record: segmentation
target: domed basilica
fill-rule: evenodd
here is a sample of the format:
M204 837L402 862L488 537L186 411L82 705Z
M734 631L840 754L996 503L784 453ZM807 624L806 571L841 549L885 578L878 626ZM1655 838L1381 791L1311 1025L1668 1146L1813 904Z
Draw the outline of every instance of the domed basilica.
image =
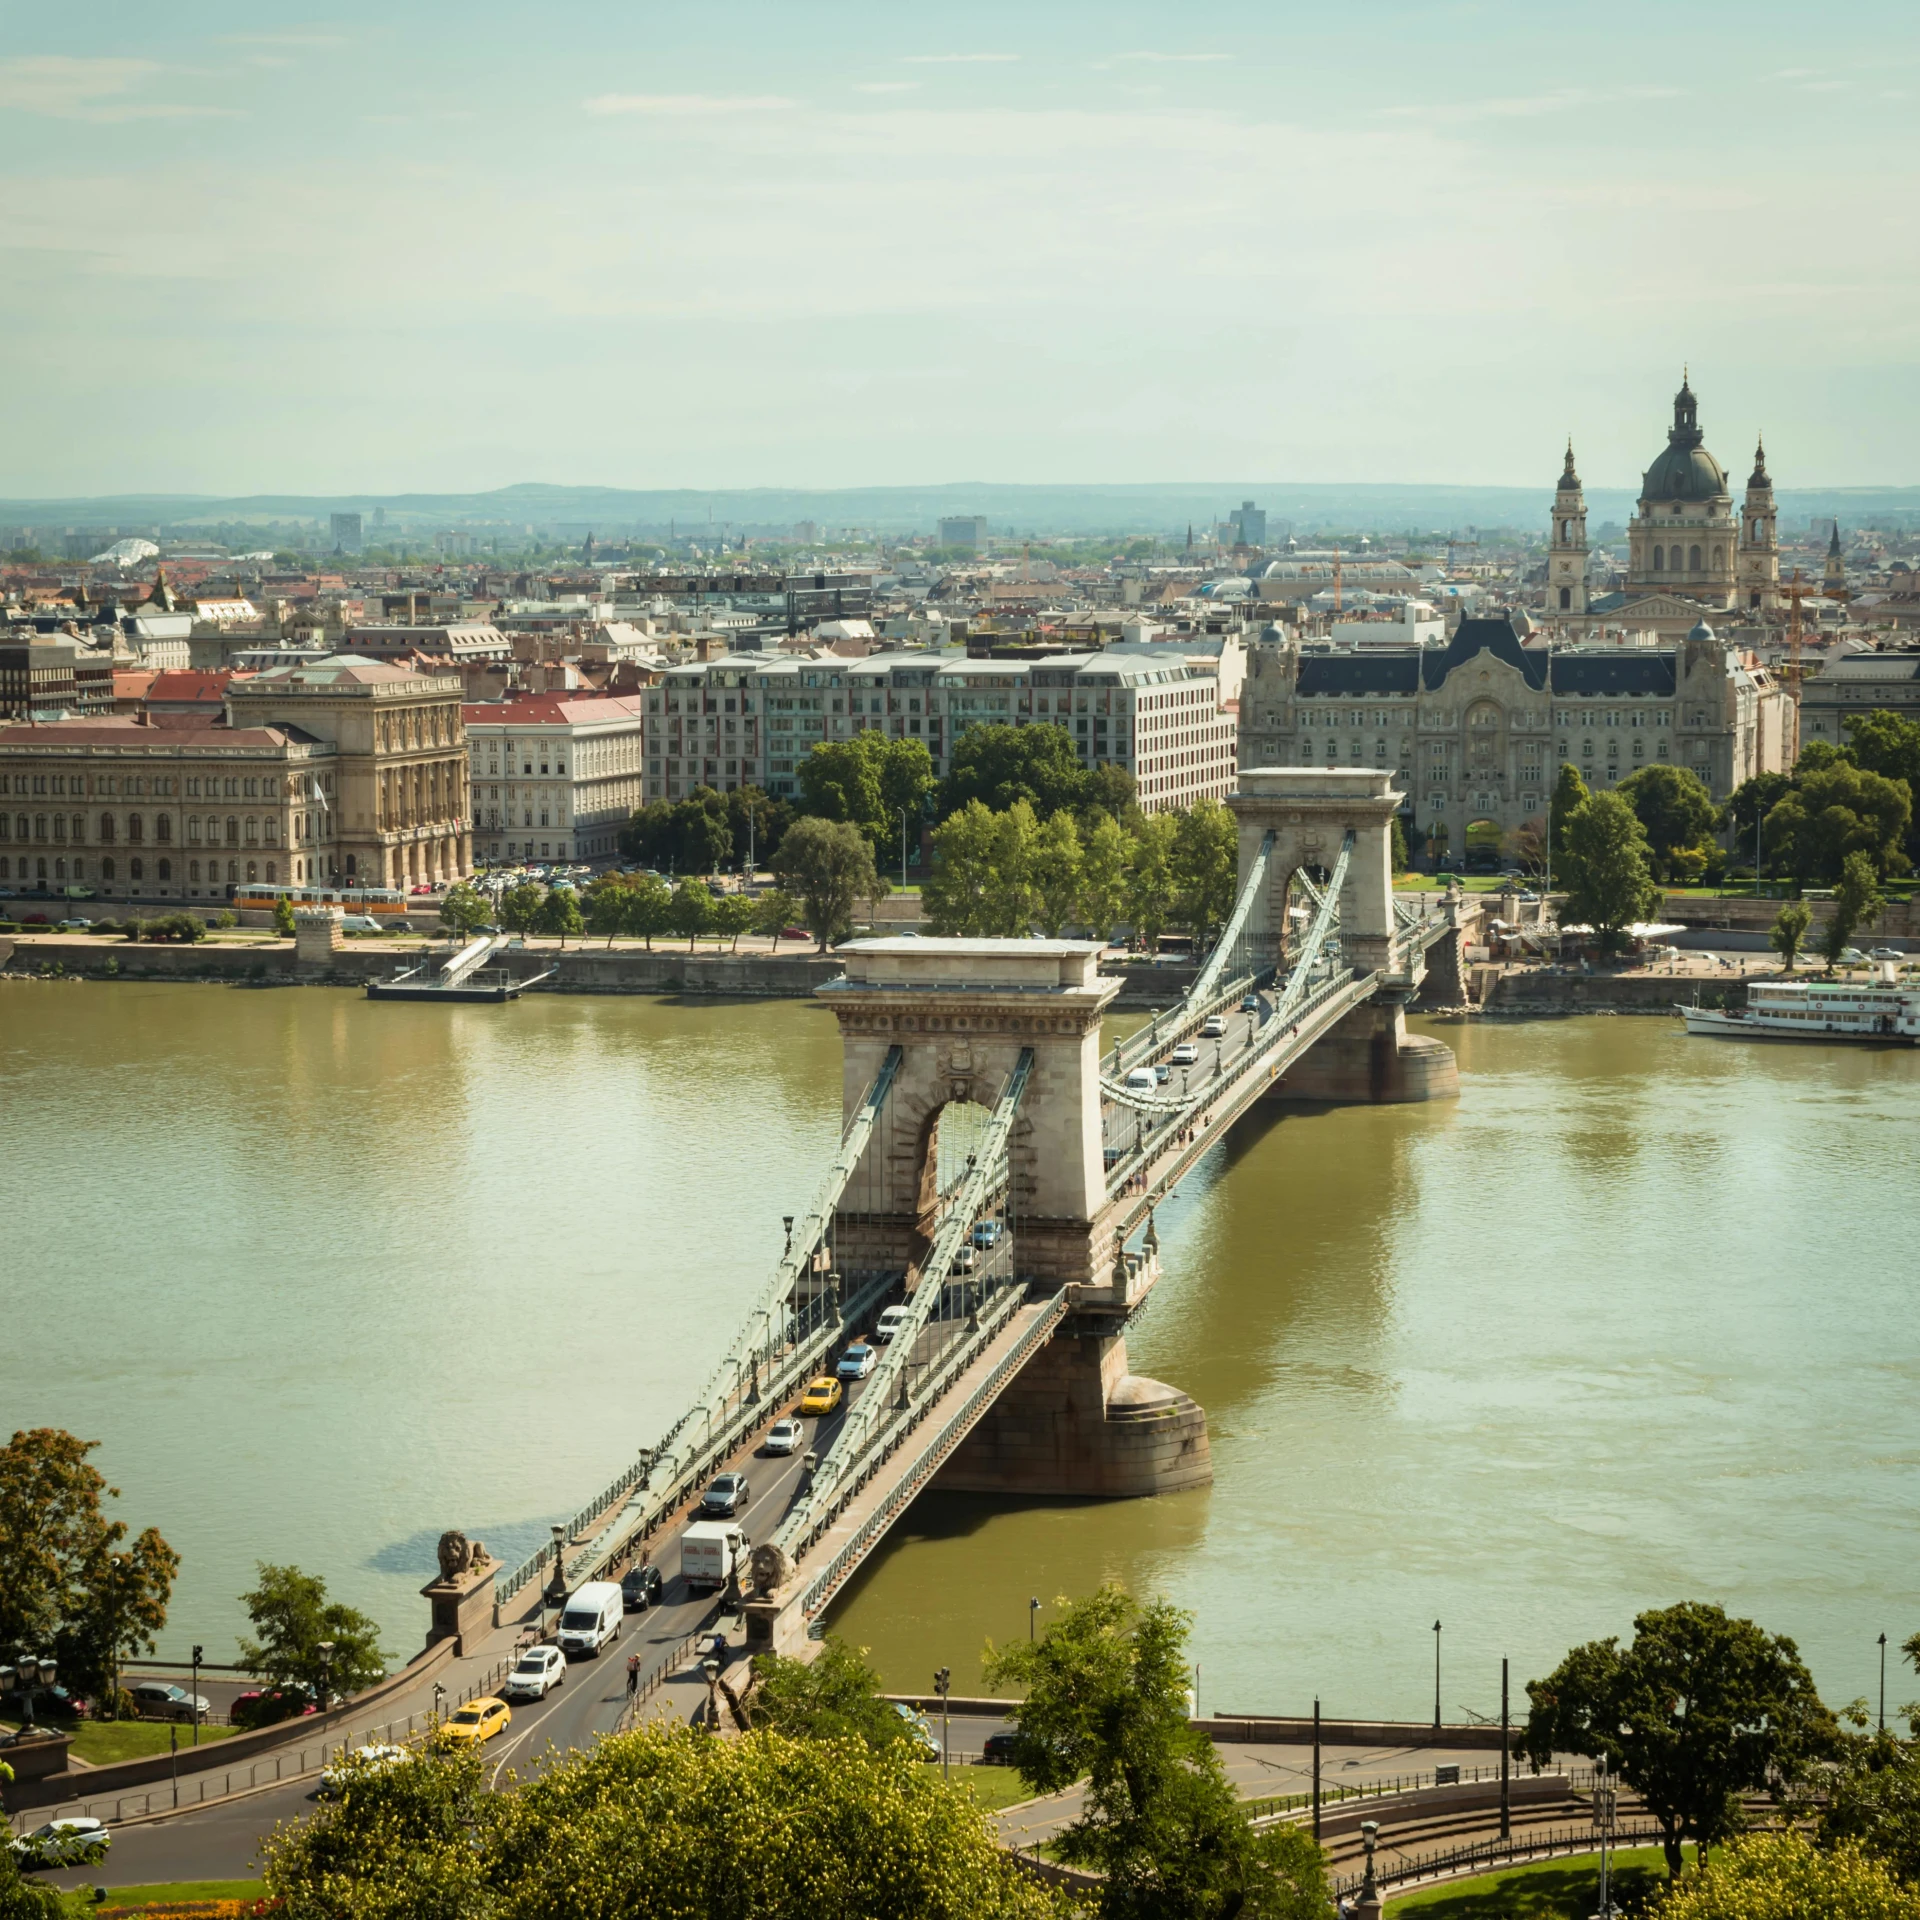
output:
M1696 397L1684 375L1666 445L1645 472L1636 515L1630 520L1628 574L1624 590L1590 598L1587 588L1588 546L1583 492L1570 443L1554 499L1544 606L1548 622L1568 628L1607 623L1682 634L1709 609L1757 620L1779 604L1777 515L1762 445L1757 447L1741 510L1736 516L1726 470L1705 446Z

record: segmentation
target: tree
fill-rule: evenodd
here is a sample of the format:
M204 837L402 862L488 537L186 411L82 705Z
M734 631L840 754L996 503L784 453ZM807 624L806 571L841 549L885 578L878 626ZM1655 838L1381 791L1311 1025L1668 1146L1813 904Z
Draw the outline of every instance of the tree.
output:
M0 1645L21 1653L53 1654L75 1691L112 1703L120 1662L150 1643L164 1623L178 1558L157 1531L148 1527L124 1550L128 1526L106 1518L100 1502L120 1496L86 1458L100 1443L83 1441L62 1429L17 1430L0 1455Z
M750 1727L769 1730L791 1739L855 1739L876 1750L902 1743L916 1749L919 1740L910 1725L881 1694L879 1676L865 1663L864 1650L854 1648L838 1635L828 1634L821 1653L808 1663L773 1654L756 1654L752 1664L753 1684L747 1703Z
M1744 855L1755 851L1755 822L1764 822L1767 815L1793 787L1793 775L1783 772L1766 772L1753 777L1736 788L1723 810L1722 825L1735 849Z
M257 1563L258 1587L240 1597L259 1639L238 1641L241 1665L251 1674L273 1686L310 1688L317 1697L325 1690L348 1695L383 1678L386 1657L378 1647L380 1628L371 1618L339 1602L327 1602L325 1580L294 1567ZM332 1654L323 1658L319 1650L322 1642L332 1642Z
M1920 1751L1884 1731L1873 1737L1855 1742L1846 1763L1829 1778L1818 1829L1821 1846L1854 1845L1908 1885L1920 1885Z
M1617 793L1603 791L1589 795L1568 818L1561 867L1566 894L1565 921L1592 925L1605 949L1620 946L1624 928L1652 914L1660 895L1648 869L1646 835L1633 808Z
M0 1847L0 1920L61 1920L73 1911L60 1890L25 1877L11 1846ZM14 1780L13 1769L4 1761L0 1761L0 1785Z
M277 897L273 909L273 922L277 934L284 938L293 938L297 930L294 907L291 900L284 896Z
M844 741L817 743L796 770L805 814L850 822L866 834L878 857L898 840L903 809L911 826L920 822L926 799L936 785L930 754L921 740L891 737L869 728Z
M1806 773L1804 755L1793 787L1767 814L1762 831L1765 847L1777 866L1804 885L1835 885L1850 853L1865 853L1878 877L1906 866L1903 844L1912 820L1912 796L1904 785L1838 760Z
M622 876L602 874L586 890L583 915L586 931L597 937L604 936L609 949L616 936L626 931L630 907L629 888Z
M1084 1778L1083 1811L1054 1842L1062 1860L1104 1873L1097 1911L1117 1920L1208 1920L1212 1916L1281 1916L1294 1920L1324 1915L1328 1904L1323 1855L1304 1830L1286 1825L1258 1836L1246 1820L1211 1739L1188 1718L1187 1617L1165 1601L1142 1605L1108 1585L1067 1609L1039 1641L989 1650L987 1681L1025 1694L1013 1713L1013 1764L1034 1793L1054 1793Z
M1667 1890L1651 1911L1652 1920L1920 1920L1920 1892L1896 1880L1886 1867L1850 1846L1820 1851L1803 1836L1791 1831L1746 1837Z
M698 935L710 927L713 911L713 896L705 884L697 880L683 880L673 891L670 906L670 924L674 932L688 937L688 951L692 953Z
M734 892L719 896L714 900L710 923L711 932L730 939L729 951L737 952L739 936L753 927L755 918L754 903L746 894Z
M1540 815L1532 815L1514 830L1511 841L1511 851L1516 862L1530 878L1538 879L1545 875L1549 842L1547 826Z
M1126 886L1126 910L1136 944L1152 954L1156 949L1174 901L1173 855L1174 825L1172 815L1161 813L1142 816L1135 829L1129 853Z
M1169 867L1174 889L1174 913L1192 932L1196 953L1210 948L1232 909L1237 893L1238 828L1232 814L1216 800L1200 799L1191 809L1175 814Z
M1695 1602L1640 1614L1628 1649L1613 1637L1574 1648L1548 1678L1527 1684L1531 1710L1520 1744L1529 1759L1544 1766L1554 1753L1572 1752L1603 1760L1641 1795L1661 1831L1670 1875L1680 1873L1682 1840L1718 1845L1739 1828L1740 1794L1765 1789L1779 1794L1815 1761L1839 1751L1839 1730L1790 1639L1769 1635L1749 1620L1731 1618L1717 1605Z
M1618 792L1630 802L1645 832L1653 862L1663 878L1674 879L1674 855L1697 848L1708 839L1716 824L1717 810L1707 788L1691 770L1657 762L1640 769L1619 785Z
M462 881L451 886L443 897L440 906L440 918L444 926L455 935L464 938L473 934L475 930L491 922L491 909L486 899L469 883Z
M1396 876L1406 872L1411 864L1403 815L1396 811L1391 822L1389 851L1391 872Z
M1075 916L1080 924L1104 941L1110 941L1126 910L1126 882L1129 845L1127 835L1114 818L1103 814L1096 818L1083 843L1080 874L1081 888Z
M1838 965L1859 926L1872 923L1886 903L1872 863L1865 852L1848 853L1843 863L1839 883L1834 892L1830 919L1821 934L1821 947L1829 973Z
M1022 800L997 815L979 801L972 801L933 831L935 863L922 888L923 906L936 933L980 937L1017 937L1027 933L1034 915L1031 866L1038 831L1033 810Z
M1098 762L1085 770L1083 793L1077 805L1083 813L1100 812L1117 819L1123 818L1136 803L1137 787L1134 777L1125 767L1115 761Z
M777 951L779 938L784 928L794 923L798 913L797 904L789 893L780 888L769 888L757 895L752 902L752 930L770 938L773 950Z
M652 937L670 930L672 889L658 876L649 872L629 876L626 888L625 932L645 941L647 951L652 952Z
M940 787L938 810L943 821L976 799L991 812L1004 813L1017 801L1025 800L1039 820L1049 819L1056 811L1094 803L1093 785L1066 728L1045 723L1019 727L1001 724L976 724L965 728L954 743L948 776Z
M872 849L858 829L849 823L802 817L788 830L772 866L777 877L801 902L803 916L822 953L851 926L854 905L877 891Z
M544 890L534 881L523 880L506 889L501 898L499 909L499 925L508 932L523 935L537 931L545 898Z
M1036 829L1028 862L1028 876L1034 917L1046 938L1058 938L1075 916L1081 893L1082 846L1073 814L1063 811Z
M568 936L581 934L584 929L578 895L572 887L556 886L549 891L541 906L538 922L539 931L558 937L563 949Z
M749 785L731 790L724 798L735 851L745 872L750 854L754 866L764 866L778 852L779 843L796 815L789 801L770 797L759 787Z
M306 1821L283 1829L265 1844L267 1889L289 1920L379 1915L388 1920L531 1920L554 1914L585 1920L643 1920L656 1915L725 1915L727 1920L812 1920L824 1911L876 1920L1055 1920L1058 1900L997 1846L985 1815L963 1789L948 1787L901 1742L874 1749L858 1738L790 1739L766 1730L724 1741L685 1726L652 1725L557 1760L511 1794L485 1792L485 1755L432 1756L368 1774Z
M1811 910L1803 901L1793 900L1783 905L1769 933L1769 941L1773 948L1783 956L1787 972L1792 972L1812 918Z
M1559 856L1565 851L1567 827L1574 813L1589 797L1589 791L1577 768L1570 762L1561 765L1549 804L1549 827L1554 855Z
M1848 736L1847 756L1857 767L1908 787L1910 802L1920 801L1920 722L1886 710L1844 716L1842 724ZM1920 866L1920 819L1912 815L1903 846L1910 866Z

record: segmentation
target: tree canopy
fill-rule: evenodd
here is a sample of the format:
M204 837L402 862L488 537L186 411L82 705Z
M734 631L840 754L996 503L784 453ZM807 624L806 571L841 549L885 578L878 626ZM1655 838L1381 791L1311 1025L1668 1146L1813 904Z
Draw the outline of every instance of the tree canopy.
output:
M845 741L817 742L796 768L803 812L814 817L850 823L865 834L883 866L887 851L899 847L903 810L915 843L926 802L936 785L930 753L921 739L889 737L877 729L866 729Z
M1673 1884L1651 1910L1651 1920L1920 1920L1920 1890L1898 1882L1883 1864L1849 1845L1821 1851L1800 1834L1792 1831L1747 1836Z
M294 1566L257 1563L257 1587L240 1597L258 1638L239 1640L240 1663L252 1675L276 1687L308 1687L318 1696L325 1690L350 1695L383 1677L386 1657L378 1647L380 1628L371 1618L341 1603L327 1601L325 1581ZM331 1642L332 1653L322 1656L321 1645Z
M266 1885L288 1920L551 1920L667 1920L710 1915L720 1920L816 1920L825 1912L872 1920L1053 1920L1061 1902L995 1844L985 1816L963 1789L950 1788L902 1742L877 1747L857 1737L792 1739L768 1730L722 1740L683 1726L655 1724L565 1756L510 1794L486 1794L483 1754L428 1755L360 1777L311 1819L280 1830L266 1845Z
M854 1739L876 1749L903 1743L917 1752L919 1743L911 1726L881 1694L879 1677L866 1662L863 1650L854 1648L838 1635L828 1634L821 1652L809 1663L765 1653L753 1656L753 1684L746 1703L750 1727L768 1730L791 1739Z
M1645 832L1652 863L1659 876L1670 880L1683 877L1675 868L1676 856L1709 848L1719 813L1705 784L1689 769L1662 763L1644 766L1621 783L1617 790L1630 803Z
M803 918L823 952L850 929L856 904L884 892L867 838L853 824L805 817L788 829L772 866L777 878L799 901Z
M1328 1908L1323 1855L1307 1833L1287 1825L1257 1835L1244 1817L1211 1739L1188 1718L1187 1616L1163 1601L1141 1605L1114 1586L1069 1605L1040 1640L988 1651L987 1682L1025 1693L1011 1714L1015 1728L1012 1762L1034 1793L1054 1793L1085 1778L1083 1810L1055 1841L1061 1859L1105 1874L1097 1909L1112 1920L1227 1920L1228 1916L1320 1920Z
M1817 1830L1823 1846L1855 1845L1908 1885L1920 1886L1920 1750L1884 1732L1857 1742L1847 1761L1830 1779Z
M1549 804L1549 817L1552 851L1556 858L1565 852L1568 824L1574 813L1589 799L1589 791L1576 766L1569 762L1561 765Z
M1834 893L1830 919L1822 931L1821 948L1830 971L1839 964L1858 927L1871 923L1886 903L1874 867L1866 853L1857 851L1846 855Z
M1090 768L1082 763L1072 735L1060 725L975 724L964 728L953 745L949 773L939 789L938 811L943 820L977 800L997 814L1024 800L1040 822L1064 809L1077 810L1098 806L1116 814L1133 800L1133 780L1121 767Z
M1865 853L1877 877L1905 870L1908 860L1903 846L1912 824L1912 796L1906 785L1836 758L1810 768L1804 755L1790 788L1767 813L1761 832L1768 860L1804 885L1835 885L1850 853Z
M1617 792L1600 791L1589 795L1568 817L1560 868L1556 875L1566 889L1565 924L1591 924L1604 947L1618 946L1626 928L1651 916L1660 896L1649 869L1646 833L1630 803Z
M1575 1647L1548 1677L1527 1684L1531 1710L1519 1744L1529 1759L1544 1766L1555 1753L1573 1752L1606 1761L1645 1801L1660 1829L1670 1874L1680 1873L1682 1840L1719 1844L1740 1829L1740 1794L1762 1790L1778 1792L1840 1746L1838 1724L1820 1699L1793 1642L1705 1602L1645 1612L1635 1619L1633 1643L1623 1649L1615 1636Z

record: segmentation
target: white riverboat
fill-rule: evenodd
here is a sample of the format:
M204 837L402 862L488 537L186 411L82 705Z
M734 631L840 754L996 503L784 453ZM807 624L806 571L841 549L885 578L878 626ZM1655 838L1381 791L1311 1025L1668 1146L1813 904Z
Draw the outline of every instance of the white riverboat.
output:
M1750 983L1745 1009L1724 1010L1679 1005L1688 1033L1735 1039L1914 1044L1920 1041L1920 988L1899 986L1893 966L1882 965L1880 981L1871 984L1819 981Z

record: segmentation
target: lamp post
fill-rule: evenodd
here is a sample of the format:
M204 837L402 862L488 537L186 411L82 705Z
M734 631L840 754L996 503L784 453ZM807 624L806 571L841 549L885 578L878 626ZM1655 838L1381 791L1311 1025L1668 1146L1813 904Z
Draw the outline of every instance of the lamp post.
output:
M902 806L899 810L901 822L901 886L903 893L907 884L907 850L908 810Z
M941 1759L943 1784L949 1779L949 1721L948 1698L950 1691L951 1674L949 1668L943 1667L936 1671L934 1678L934 1689L941 1702L942 1725L941 1744Z
M1312 1788L1312 1827L1316 1844L1321 1838L1322 1775L1321 1714L1320 1699L1316 1695L1313 1710Z
M191 1649L191 1674L193 1727L192 1744L197 1747L200 1712L200 1697L198 1693L198 1673L203 1657L203 1646L196 1642Z
M717 1688L721 1662L710 1654L699 1663L706 1678L708 1689L708 1731L713 1734L718 1732L717 1698Z
M1362 1821L1361 1828L1364 1856L1364 1873L1359 1902L1360 1913L1377 1917L1382 1909L1375 1873L1375 1855L1379 1826L1377 1821Z
M1030 1645L1035 1641L1035 1620L1042 1601L1037 1597L1031 1597L1029 1601L1029 1633Z
M1437 1737L1441 1728L1441 1642L1442 1624L1437 1618L1433 1627L1435 1638L1435 1686L1433 1732Z
M1887 1635L1883 1631L1878 1637L1878 1642L1880 1661L1878 1729L1882 1734L1885 1730L1886 1721L1885 1717L1886 1657Z
M563 1605L565 1597L565 1583L563 1550L566 1528L557 1522L550 1525L552 1538L553 1569L544 1598L543 1604L550 1603L557 1608Z

